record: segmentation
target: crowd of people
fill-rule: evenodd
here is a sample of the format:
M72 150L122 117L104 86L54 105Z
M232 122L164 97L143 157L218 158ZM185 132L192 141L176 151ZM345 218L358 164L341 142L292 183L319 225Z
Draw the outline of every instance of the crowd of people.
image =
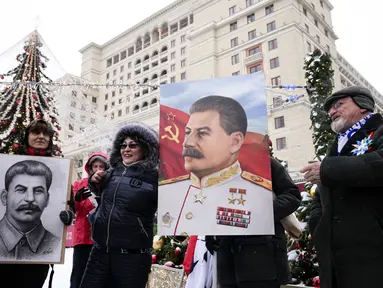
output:
M334 93L326 99L324 109L332 119L332 129L338 136L323 161L310 164L301 170L306 180L318 185L309 221L310 231L318 253L321 288L334 288L382 287L379 271L383 271L383 213L381 207L383 179L383 117L378 113L374 113L375 103L370 91L361 87L350 87ZM70 282L70 288L102 288L107 287L142 288L146 286L151 269L151 253L155 214L157 210L158 192L159 140L156 132L144 124L132 123L122 128L115 137L110 157L102 153L96 153L90 156L85 166L88 177L75 182L73 186L73 199L68 203L71 209L60 213L59 217L65 225L72 224L74 212L76 216L75 229L73 267ZM249 236L201 236L196 246L195 258L202 254L206 263L194 262L187 279L187 288L212 288L212 258L216 257L217 282L219 288L275 288L291 282L287 259L286 234L281 220L294 212L300 205L301 197L298 189L283 166L271 157L272 188L275 195L274 204L275 235ZM49 265L1 264L0 269L1 279L14 279L11 287L41 288L48 277ZM50 150L53 132L45 120L36 120L26 130L25 143L19 154L51 157Z

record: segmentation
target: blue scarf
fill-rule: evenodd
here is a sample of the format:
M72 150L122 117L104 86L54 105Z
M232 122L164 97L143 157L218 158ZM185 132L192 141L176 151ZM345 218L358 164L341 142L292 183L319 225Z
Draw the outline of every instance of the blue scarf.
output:
M345 132L338 135L338 155L340 155L341 151L346 144L353 135L360 129L364 126L368 119L372 117L374 114L375 113L371 113L356 123Z

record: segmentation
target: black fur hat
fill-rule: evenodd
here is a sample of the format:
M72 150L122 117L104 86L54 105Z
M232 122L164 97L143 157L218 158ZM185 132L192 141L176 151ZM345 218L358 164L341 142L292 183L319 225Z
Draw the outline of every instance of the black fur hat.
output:
M110 157L110 163L111 167L115 167L121 163L122 163L121 151L120 150L122 144L126 137L130 137L139 144L141 145L145 153L145 157L141 164L145 169L158 169L159 161L159 141L157 132L145 124L135 122L137 123L130 123L123 127L117 132L113 145Z

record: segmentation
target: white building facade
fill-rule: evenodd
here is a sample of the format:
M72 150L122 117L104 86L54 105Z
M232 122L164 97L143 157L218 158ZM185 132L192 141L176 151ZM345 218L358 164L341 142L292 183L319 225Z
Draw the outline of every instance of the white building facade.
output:
M333 7L328 0L234 0L228 1L218 0L178 0L102 45L91 43L79 51L83 54L81 78L91 82L115 84L122 83L152 84L177 82L253 73L264 70L266 85L305 85L303 65L307 54L317 48L330 53L333 59L335 89L357 84L368 87L375 96L380 112L383 107L383 97L336 51L335 42L338 39L332 27L331 14ZM271 89L267 90L269 134L274 145L275 155L287 161L291 172L297 171L314 157L310 118L310 106L305 89ZM159 98L159 89L155 87L143 87L139 89L127 89L119 87L109 87L98 91L93 95L96 99L97 111L105 125L103 129L89 137L96 140L81 146L77 144L64 146L65 156L87 157L90 152L98 150L98 138L113 134L117 126L128 121L144 121L158 130ZM293 103L283 102L288 96L305 95Z

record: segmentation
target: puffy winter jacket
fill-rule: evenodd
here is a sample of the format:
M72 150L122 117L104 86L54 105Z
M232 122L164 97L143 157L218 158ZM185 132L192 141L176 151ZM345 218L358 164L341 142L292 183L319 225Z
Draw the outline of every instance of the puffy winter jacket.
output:
M76 216L75 225L73 246L84 244L93 244L93 241L91 239L91 226L89 222L88 217L89 212L95 208L89 199L87 199L81 202L75 202L75 206ZM88 177L76 181L73 185L73 192L76 196L77 191L84 187L88 187ZM97 156L103 157L107 162L108 156L101 152L98 152L91 155L88 159L84 166L84 168L88 175L90 175L92 171L89 171L89 164L92 159Z
M131 250L151 248L153 239L153 222L158 200L158 138L156 133L150 129L144 128L139 124L129 124L117 133L110 158L110 163L112 167L106 174L102 182L99 190L102 191L101 197L101 201L93 218L92 223L92 239L98 245L108 250L117 249L124 249ZM120 147L124 140L127 136L134 137L147 147L146 156L144 160L136 163L126 167L122 162L120 151ZM97 191L91 181L89 181L89 188L93 191Z

